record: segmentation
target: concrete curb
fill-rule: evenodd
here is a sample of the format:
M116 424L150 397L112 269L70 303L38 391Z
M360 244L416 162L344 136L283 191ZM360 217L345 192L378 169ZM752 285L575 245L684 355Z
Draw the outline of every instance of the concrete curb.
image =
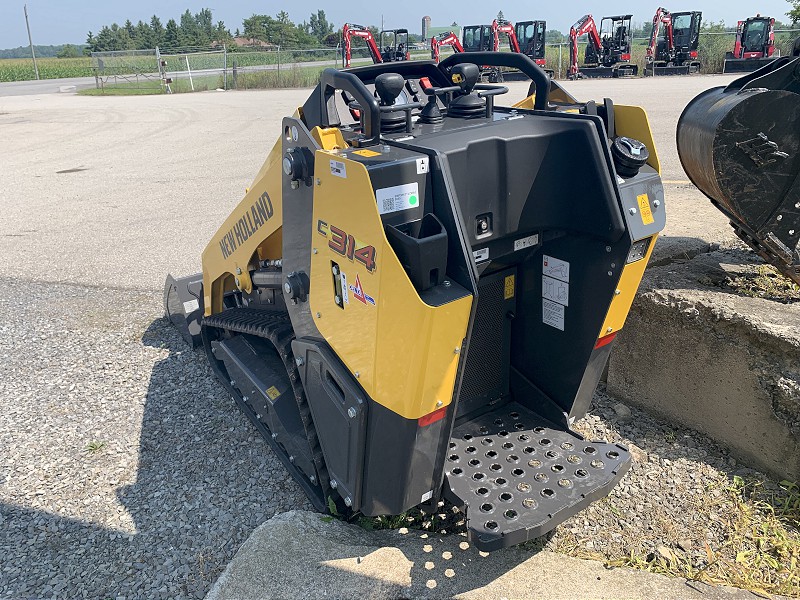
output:
M454 597L468 599L526 598L660 598L703 599L755 597L748 592L731 588L717 587L629 569L607 569L600 562L581 560L550 552L517 547L489 554L478 552L459 535L443 536L430 535L417 531L369 531L311 512L291 511L277 515L257 528L241 548L208 594L205 600L224 600L316 598L431 598Z

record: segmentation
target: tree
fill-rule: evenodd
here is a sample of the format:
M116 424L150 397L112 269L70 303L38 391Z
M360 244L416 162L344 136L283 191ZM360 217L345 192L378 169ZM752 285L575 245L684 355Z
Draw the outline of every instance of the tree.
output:
M149 27L151 31L151 38L153 47L164 45L165 31L160 19L154 14L151 18Z
M785 14L792 20L792 26L796 25L800 20L800 0L790 0L790 4L792 5L792 9Z
M170 19L167 23L165 30L163 45L164 49L173 49L179 47L179 32L177 23L174 19Z
M312 13L310 17L310 21L308 25L307 31L321 43L324 43L330 34L334 33L334 26L328 22L324 10L318 10L317 13Z
M496 20L500 23L504 23L505 21L504 15L502 10L500 10L497 15Z
M80 57L81 53L77 47L71 44L65 44L62 48L56 55L57 58L75 58Z

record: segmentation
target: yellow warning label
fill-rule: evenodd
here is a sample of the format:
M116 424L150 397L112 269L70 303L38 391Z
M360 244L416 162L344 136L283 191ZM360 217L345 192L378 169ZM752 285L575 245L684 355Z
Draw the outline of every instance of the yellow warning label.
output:
M361 155L360 156L369 158L377 156L380 156L380 153L372 150L367 149L363 149L361 150L355 151L351 154Z
M464 81L464 77L459 73L453 73L451 77L451 81L456 84L460 84Z
M637 200L639 207L642 221L644 225L648 225L654 223L654 218L650 207L648 195L646 194L642 194L637 196Z
M266 391L266 393L271 400L274 400L280 396L280 392L279 391L275 386L270 386Z
M515 275L510 275L505 277L504 293L504 297L506 300L514 297L515 293Z

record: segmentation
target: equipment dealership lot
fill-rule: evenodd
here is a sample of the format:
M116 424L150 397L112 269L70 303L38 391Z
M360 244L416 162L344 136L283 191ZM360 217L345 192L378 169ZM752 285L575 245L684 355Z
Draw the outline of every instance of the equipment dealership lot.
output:
M188 349L162 318L161 292L166 272L180 275L198 272L203 246L238 202L278 136L281 120L305 100L309 90L223 92L137 97L88 97L56 93L5 97L0 84L0 138L4 147L0 172L0 277L6 289L0 301L5 317L0 323L0 412L0 597L202 597L253 528L278 512L309 506L300 490L214 379L202 355ZM579 99L611 97L618 104L639 104L648 111L662 165L668 215L662 249L679 237L726 245L735 238L725 219L686 179L675 150L675 125L684 105L704 88L729 84L733 76L700 76L676 78L566 82L564 86ZM511 83L504 104L523 98L527 85Z

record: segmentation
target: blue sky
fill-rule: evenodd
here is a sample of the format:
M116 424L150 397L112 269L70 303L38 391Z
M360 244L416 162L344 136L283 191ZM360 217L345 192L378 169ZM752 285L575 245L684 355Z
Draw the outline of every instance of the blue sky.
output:
M84 43L88 30L96 32L101 26L115 22L122 24L126 19L147 21L155 13L165 22L170 18L177 18L186 9L196 12L205 7L212 8L215 20L223 20L232 31L241 26L242 19L254 13L273 14L286 9L293 21L302 21L319 8L324 9L329 20L338 26L347 21L380 26L382 17L387 28L407 27L412 31L419 31L422 15L431 15L433 26L446 26L455 21L462 25L489 22L501 9L510 21L546 19L549 27L566 32L572 24L585 13L592 13L595 17L631 12L636 22L650 21L657 4L617 0L591 3L573 2L538 3L530 2L487 2L483 0L461 0L457 2L436 2L413 0L321 2L317 0L293 0L289 2L258 2L253 0L140 0L133 2L120 2L116 0L27 0L34 44ZM787 0L684 0L679 6L668 2L666 7L676 12L687 10L703 10L705 20L723 21L732 26L741 18L752 16L756 11L786 21L785 13L791 8ZM27 45L22 0L0 0L0 49Z

